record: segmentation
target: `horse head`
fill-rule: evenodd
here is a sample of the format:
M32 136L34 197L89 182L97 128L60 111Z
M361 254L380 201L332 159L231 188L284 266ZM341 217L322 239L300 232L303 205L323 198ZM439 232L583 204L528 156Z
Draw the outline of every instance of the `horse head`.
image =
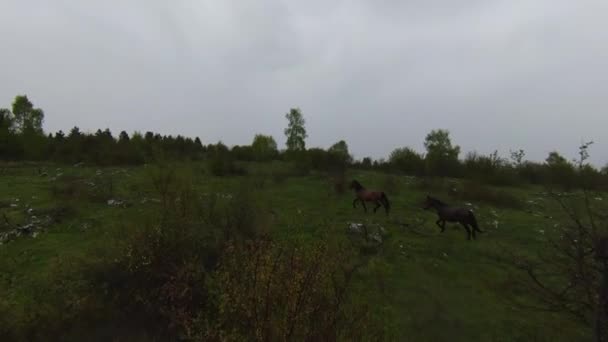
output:
M350 189L358 190L363 188L361 184L356 180L352 180L351 184L350 185Z
M428 195L427 195L425 200L424 202L423 209L426 210L433 208L437 208L439 206L444 205L444 203L437 199Z

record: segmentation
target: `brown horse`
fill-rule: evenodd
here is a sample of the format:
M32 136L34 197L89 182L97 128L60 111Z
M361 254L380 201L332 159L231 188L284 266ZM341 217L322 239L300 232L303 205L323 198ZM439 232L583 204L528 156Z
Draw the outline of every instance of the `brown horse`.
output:
M441 232L445 232L445 226L446 222L457 222L464 226L468 235L468 240L470 240L472 236L476 240L476 232L482 233L478 226L476 219L473 213L470 209L462 207L453 207L448 205L440 200L427 195L424 207L425 211L432 208L436 210L439 218L435 223L441 228ZM472 226L472 229L468 226Z
M390 203L387 197L384 192L378 191L374 191L365 189L358 181L354 180L350 183L350 188L355 190L356 197L353 201L353 208L357 208L356 207L357 202L361 202L366 213L367 209L365 202L375 202L376 206L373 211L376 212L383 205L388 216L390 208Z

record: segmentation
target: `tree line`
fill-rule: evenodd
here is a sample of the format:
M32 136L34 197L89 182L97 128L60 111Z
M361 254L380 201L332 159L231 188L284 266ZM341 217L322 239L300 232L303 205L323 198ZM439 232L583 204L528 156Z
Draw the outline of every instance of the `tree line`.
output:
M497 152L487 155L469 151L462 159L460 146L453 144L448 131L441 129L431 131L424 140L425 154L408 147L395 148L386 159L375 160L370 157L354 160L345 141L341 139L329 148L306 148L307 133L301 109L293 108L285 115L287 126L284 132L286 137L286 149L280 150L272 135L256 134L251 144L229 147L221 142L204 145L199 138L167 135L151 132L129 134L123 130L116 136L108 129L98 130L94 133L83 132L76 126L66 133L62 131L45 134L43 130L44 110L35 107L26 95L15 96L11 109L0 108L0 159L12 161L28 160L73 163L83 162L98 165L135 165L153 161L159 158L174 160L213 160L219 168L232 167L233 161L262 161L281 160L294 161L301 170L320 170L324 171L343 170L349 167L399 173L416 176L439 177L472 178L495 185L513 185L522 183L554 185L569 189L581 186L592 188L608 189L608 166L600 170L589 164L577 165L556 151L550 153L544 162L527 161L523 150L512 151L508 159L499 156Z

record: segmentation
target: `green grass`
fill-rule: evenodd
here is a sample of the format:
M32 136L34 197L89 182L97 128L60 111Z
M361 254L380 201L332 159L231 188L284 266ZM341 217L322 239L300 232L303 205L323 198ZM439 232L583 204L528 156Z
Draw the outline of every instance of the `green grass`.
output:
M407 341L573 341L590 339L589 330L566 315L525 310L514 306L509 298L516 295L533 302L534 298L516 291L508 282L515 270L502 260L503 250L532 255L545 248L544 240L551 231L551 222L535 211L492 206L485 203L472 201L480 226L486 233L479 236L477 241L466 241L464 230L452 225L441 235L435 223L435 214L421 209L421 202L428 191L419 189L411 177L390 176L393 189L387 190L392 206L391 215L364 213L361 207L352 209L352 193L336 194L326 177L318 174L274 180L273 174L287 169L282 163L249 165L249 176L220 178L211 176L202 164L179 164L179 168L189 172L198 193L235 193L243 182L249 181L259 188L259 195L256 199L272 210L271 233L277 239L314 239L345 236L347 222L362 222L382 225L390 235L379 251L356 276L354 288L357 300L370 308L373 319L381 324L388 340ZM10 206L0 209L15 225L26 219L26 205L37 211L63 204L74 210L63 222L53 224L35 238L23 237L0 246L0 296L10 307L12 317L8 321L24 320L37 301L37 293L48 284L58 262L67 258L93 260L103 253L111 254L116 245L116 239L129 224L150 221L159 207L153 200L142 203L142 198L158 198L149 180L150 167L124 168L81 168L47 165L48 177L38 177L36 165L15 165L0 177L0 203L17 203L17 207ZM113 196L132 204L127 208L112 207L101 201L64 201L51 196L51 187L62 177L77 176L87 180L94 180L99 169L103 175L111 175ZM347 179L358 178L366 187L381 189L387 176L370 172L351 171ZM535 197L537 189L516 188L507 191L524 202ZM470 201L454 201L445 193L433 193L455 204L463 204Z

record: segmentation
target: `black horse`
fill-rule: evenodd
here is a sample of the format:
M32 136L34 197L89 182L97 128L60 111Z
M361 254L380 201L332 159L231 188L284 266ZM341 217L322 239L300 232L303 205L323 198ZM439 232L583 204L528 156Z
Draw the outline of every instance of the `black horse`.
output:
M350 185L350 188L355 190L356 197L353 201L353 208L357 208L356 207L357 202L361 202L366 213L367 209L365 202L374 202L377 206L373 209L374 213L383 205L388 216L390 208L390 203L385 193L381 191L368 190L363 187L357 180L353 180Z
M440 200L427 195L424 208L426 210L433 208L437 211L439 218L435 223L441 228L441 232L445 232L445 226L446 222L457 222L464 226L468 235L468 240L476 238L476 232L482 233L478 226L476 219L473 213L470 209L462 207L453 207L448 205Z

